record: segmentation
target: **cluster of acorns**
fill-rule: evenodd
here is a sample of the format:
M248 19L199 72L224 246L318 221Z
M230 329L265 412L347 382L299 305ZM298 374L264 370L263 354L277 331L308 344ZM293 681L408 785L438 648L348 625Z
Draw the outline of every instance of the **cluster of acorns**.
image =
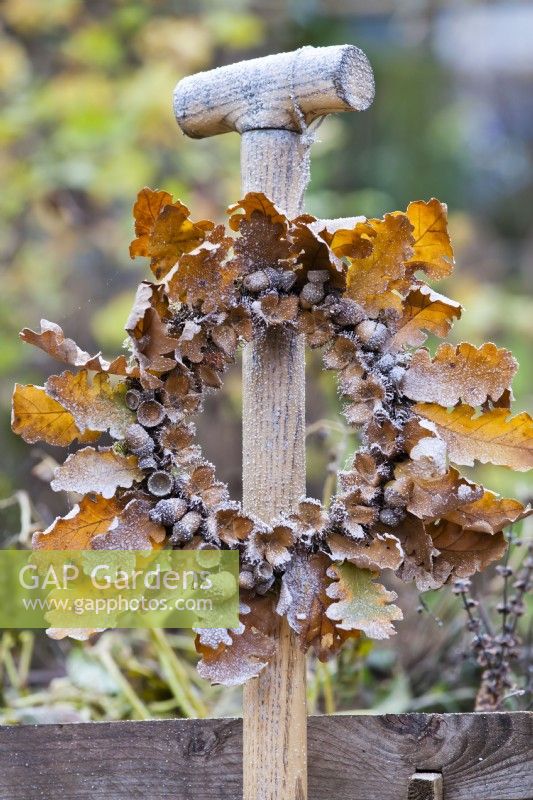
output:
M129 427L125 440L127 450L137 456L139 467L146 472L146 488L153 497L160 498L150 513L151 520L166 527L169 533L169 543L178 548L190 546L237 547L241 552L241 588L265 594L284 570L294 550L310 553L323 551L329 554L328 535L337 533L363 546L372 540L367 523L379 521L386 528L394 528L405 516L406 497L386 485L394 475L394 461L403 458L402 427L410 417L410 402L402 397L400 388L409 354L390 352L387 348L391 335L386 314L371 320L362 306L331 286L331 272L325 269L307 271L299 286L294 270L267 267L246 274L240 285L237 308L250 317L255 331L270 323L261 305L267 297L294 298L297 304L291 308L292 317L284 321L300 332L309 332L309 325L327 326L326 366L341 371L341 392L351 401L350 388L364 386L368 377L373 390L366 401L366 412L351 420L362 432L362 446L351 470L339 475L345 490L340 492L327 512L317 500L305 500L307 511L314 509L313 524L303 524L297 513L283 519L272 527L245 515L238 504L230 502L225 489L218 495L216 504L208 505L199 495L190 493L187 470L202 465L211 468L200 456L184 469L177 456L160 446L160 433L168 421L165 390L143 390L139 382L131 380L125 400L128 407L136 412L138 422ZM188 324L201 332L203 350L216 349L212 333L221 315L199 313L198 309L182 306L168 326L179 341ZM368 431L368 423L380 426L387 421L396 438L396 445L385 452ZM196 371L198 365L181 353L179 363L201 397L210 387L202 384ZM255 542L260 535L276 541L283 555L259 554ZM228 514L232 525L241 525L247 534L230 537L220 534L220 518L227 525ZM342 386L343 369L355 370L352 382ZM355 502L359 516L355 517L349 506ZM311 334L311 344L323 345L322 337L314 341ZM222 362L222 371L230 360L226 354ZM361 475L361 463L367 474Z

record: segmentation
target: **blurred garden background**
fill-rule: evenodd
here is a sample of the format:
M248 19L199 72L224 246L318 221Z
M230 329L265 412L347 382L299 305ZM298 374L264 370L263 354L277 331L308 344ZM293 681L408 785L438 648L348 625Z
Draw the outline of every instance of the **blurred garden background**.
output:
M0 515L2 547L27 547L33 532L69 510L69 499L50 492L48 481L54 465L54 449L31 447L10 433L9 410L13 382L41 384L56 366L41 352L22 345L17 334L24 325L36 329L42 316L56 322L85 349L111 355L122 346L124 323L144 266L127 255L132 232L131 205L143 185L170 190L192 208L193 218L223 219L225 206L239 198L239 136L227 135L201 141L186 140L179 132L171 111L172 87L186 74L243 59L307 45L356 44L367 52L376 73L376 101L368 112L325 120L314 148L307 211L322 217L382 214L434 196L448 204L457 264L456 273L438 289L464 304L466 312L453 331L453 341L494 342L510 348L522 364L514 385L518 410L533 411L533 230L530 219L533 196L533 3L456 0L261 0L182 0L1 0L0 5L0 170L0 252L2 275L0 298ZM188 632L111 632L89 645L48 641L43 633L6 631L0 640L0 719L12 723L237 714L240 708L240 692L209 687L195 675L192 639ZM421 603L414 588L402 588L405 619L391 643L356 643L328 666L309 661L311 711L471 710L480 670L463 655L470 638L459 599L446 589ZM308 366L308 491L320 497L327 467L343 461L354 442L345 440L334 386L313 355ZM236 497L240 494L240 375L236 369L201 420L203 446ZM493 490L525 500L533 495L531 477L484 466L475 475ZM475 586L494 625L502 578L492 572ZM528 631L524 626L525 649L517 665L517 686L528 687ZM507 708L525 707L527 690L510 697ZM524 522L521 539L533 538L532 526ZM517 564L524 546L510 556Z

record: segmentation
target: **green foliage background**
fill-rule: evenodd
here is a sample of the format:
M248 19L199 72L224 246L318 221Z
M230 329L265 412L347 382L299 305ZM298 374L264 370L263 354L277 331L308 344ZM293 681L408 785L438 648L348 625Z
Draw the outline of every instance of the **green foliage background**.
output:
M378 215L432 195L448 203L458 268L443 290L466 306L453 338L479 344L488 339L511 348L522 364L515 385L519 410L533 408L533 301L526 291L533 268L533 244L528 215L533 193L531 171L533 134L530 63L509 68L505 46L492 72L473 68L484 53L471 3L445 4L310 0L300 2L200 0L196 2L111 0L5 0L0 5L0 93L3 108L0 123L0 257L3 265L0 298L0 428L1 446L0 487L3 546L26 542L32 522L41 526L69 508L69 499L52 495L45 482L56 454L19 442L9 430L9 405L13 381L41 383L56 367L42 354L22 345L17 336L22 326L38 327L40 316L55 320L86 349L112 354L122 345L123 327L136 284L147 274L145 266L128 258L132 229L130 211L137 190L144 185L171 190L192 208L194 218L222 218L225 206L240 197L237 134L200 141L186 140L177 129L171 110L171 90L181 76L225 63L308 44L356 43L368 53L376 72L377 98L369 112L329 119L321 126L314 150L307 209L318 216ZM330 671L314 671L316 702L364 705L413 707L412 697L425 693L450 694L452 681L437 674L443 648L452 645L430 619L420 623L413 598L400 643L369 652L349 654ZM103 696L122 700L109 711L60 697L83 717L143 715L109 664L111 648L117 645L122 668L151 695L142 702L166 703L171 670L165 639L121 639L112 633L103 657L38 640L38 668L61 676L66 670L92 675L93 661L115 688ZM200 427L204 446L237 497L240 490L240 380L237 372L229 376L224 396L210 403ZM339 453L339 442L319 422L324 416L337 420L338 407L332 383L320 373L319 359L310 358L308 420L320 434L309 437L309 492L320 495L326 463ZM530 478L485 466L478 476L494 489L526 499L531 492ZM471 35L470 69L445 35L450 13ZM191 689L211 713L229 707L204 687ZM411 654L423 651L427 625L433 631L423 674L414 669ZM474 12L487 13L507 5L474 3ZM449 630L460 632L462 623L451 611ZM192 712L182 701L167 711ZM188 653L188 638L173 643ZM16 657L29 646L16 640ZM2 653L12 652L9 637ZM153 677L140 680L143 668ZM451 707L461 707L461 693Z

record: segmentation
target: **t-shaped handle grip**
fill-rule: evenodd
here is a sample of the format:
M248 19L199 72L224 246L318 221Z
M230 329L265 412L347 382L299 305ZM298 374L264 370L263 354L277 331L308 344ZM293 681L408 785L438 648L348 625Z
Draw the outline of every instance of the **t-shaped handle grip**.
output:
M308 124L318 117L334 112L366 110L374 98L374 82L372 69L366 56L359 48L349 45L317 48L308 46L293 52L273 55L242 62L186 77L177 84L174 94L174 112L179 125L185 134L194 138L201 138L232 131L242 133L253 130L274 129L302 133Z

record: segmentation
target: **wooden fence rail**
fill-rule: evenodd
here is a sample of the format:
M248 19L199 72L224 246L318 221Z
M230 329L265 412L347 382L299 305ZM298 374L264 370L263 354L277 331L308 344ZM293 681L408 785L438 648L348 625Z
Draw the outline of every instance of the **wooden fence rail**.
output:
M165 720L155 721L0 727L0 800L153 800L239 800L242 789L242 725L240 720ZM481 714L412 714L373 716L325 716L309 718L309 800L406 800L410 778L417 772L442 773L445 800L533 800L532 715L526 712Z

